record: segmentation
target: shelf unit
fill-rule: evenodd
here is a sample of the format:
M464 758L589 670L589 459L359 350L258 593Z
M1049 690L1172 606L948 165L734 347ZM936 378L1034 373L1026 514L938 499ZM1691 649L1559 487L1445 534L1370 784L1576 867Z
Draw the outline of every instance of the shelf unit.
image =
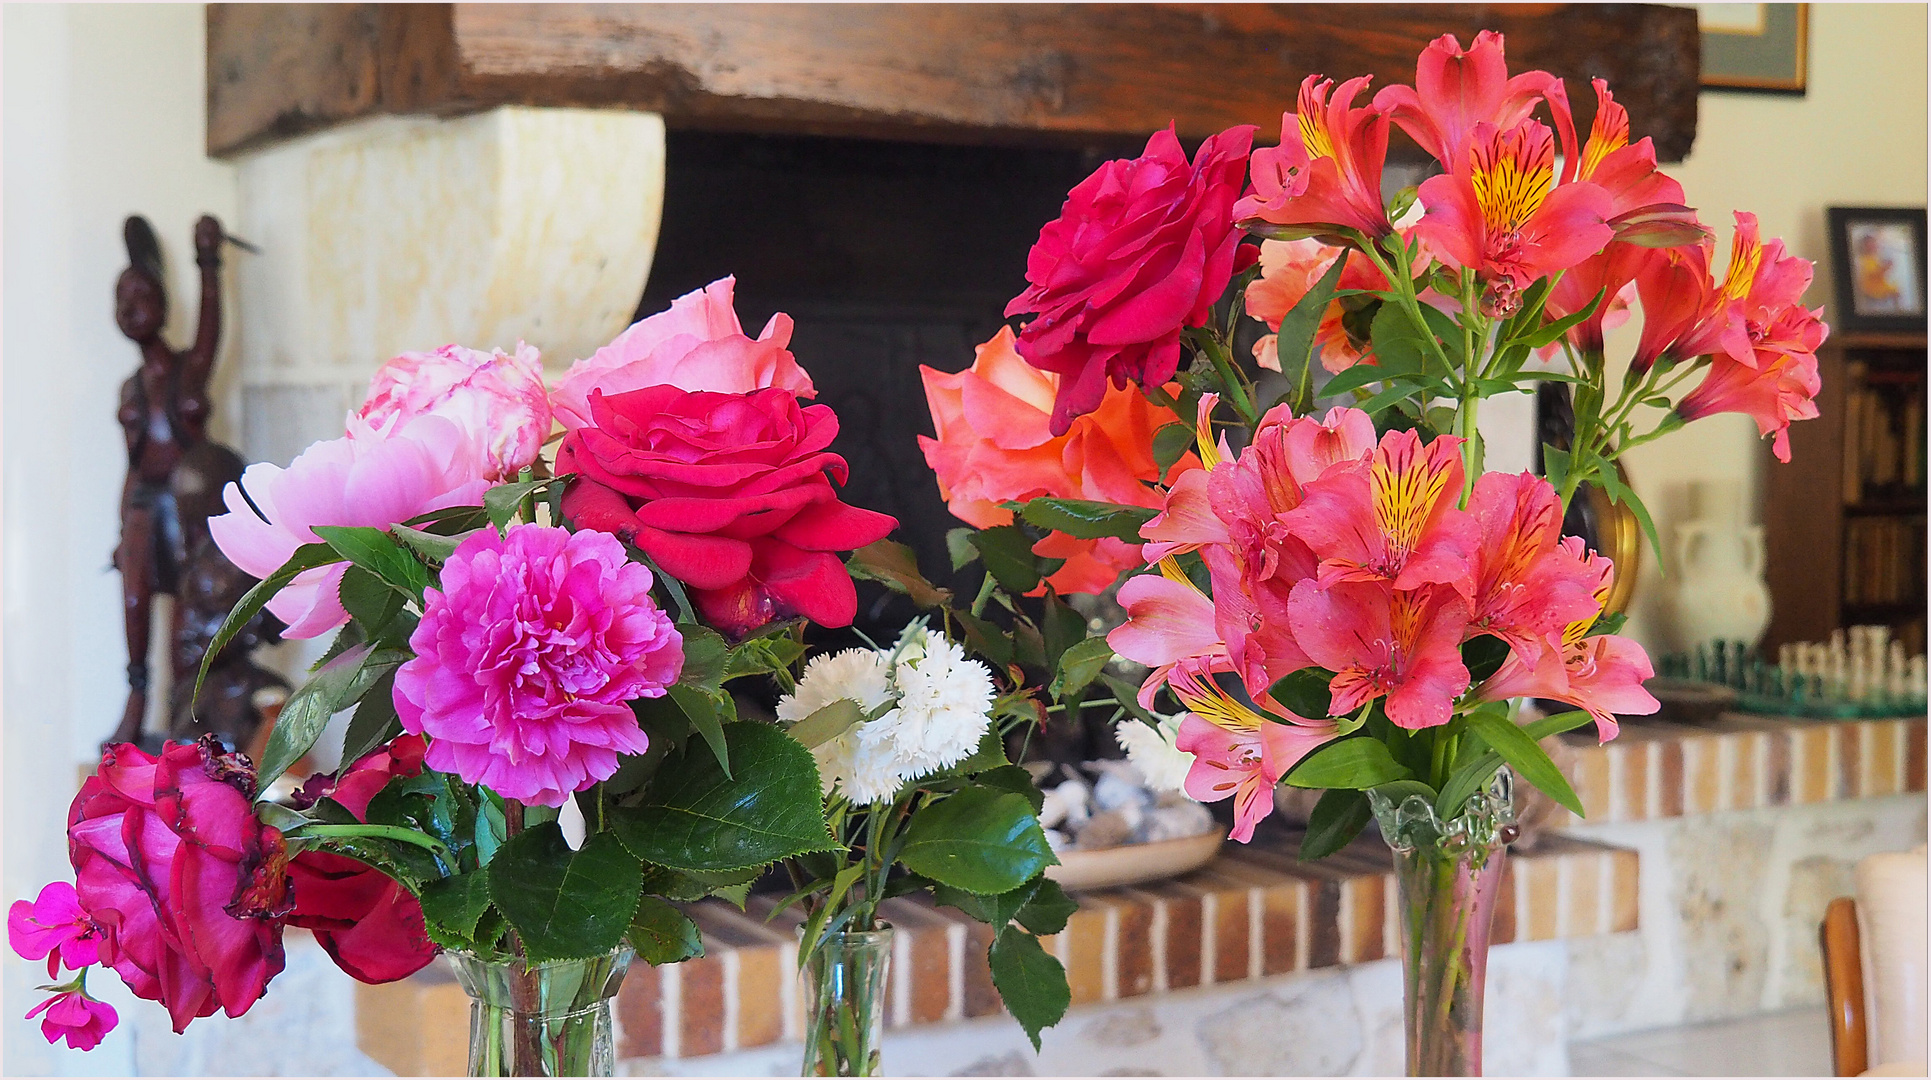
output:
M1926 402L1926 337L1922 334L1858 332L1834 335L1818 353L1823 386L1818 398L1820 417L1790 427L1792 462L1767 465L1765 490L1766 568L1774 611L1763 649L1771 657L1782 643L1826 640L1834 629L1857 624L1888 624L1914 654L1925 648Z

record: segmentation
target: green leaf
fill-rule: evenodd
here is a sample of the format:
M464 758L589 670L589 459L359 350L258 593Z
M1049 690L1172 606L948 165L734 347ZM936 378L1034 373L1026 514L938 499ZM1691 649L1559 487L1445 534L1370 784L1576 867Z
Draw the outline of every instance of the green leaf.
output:
M447 536L415 529L405 525L392 525L389 531L404 545L421 557L439 564L446 562L469 533L453 536Z
M972 755L945 771L967 776L1000 768L1010 763L1004 750L1003 740L997 725L990 725Z
M1619 477L1613 465L1606 463L1604 467L1598 470L1595 477L1613 502L1627 507L1641 526L1659 562L1664 558L1655 524L1642 500Z
M1460 648L1461 658L1470 675L1471 685L1479 684L1495 673L1510 656L1510 646L1500 638L1487 634L1480 634L1463 643Z
M951 593L927 580L919 570L915 554L906 545L887 539L882 539L853 552L847 561L847 568L854 577L877 581L896 591L906 595L920 608L936 608L950 600Z
M1102 672L1099 680L1112 691L1121 708L1137 720L1155 726L1158 721L1150 711L1140 705L1137 698L1139 688L1127 680L1107 672Z
M1315 335L1334 296L1336 286L1345 266L1349 252L1343 251L1308 292L1283 317L1279 327L1276 346L1282 372L1292 375L1311 362Z
M932 885L932 896L935 903L952 907L989 926L996 932L1006 926L1032 898L1044 877L1039 876L1005 893L983 896L940 883Z
M1486 786L1490 777L1502 763L1501 755L1492 750L1488 750L1456 767L1435 800L1437 815L1447 820L1460 813L1468 798Z
M1195 431L1189 424L1176 422L1167 424L1156 431L1152 440L1152 454L1157 469L1162 477L1195 445Z
M1366 793L1359 790L1337 788L1324 791L1310 814L1307 829L1302 840L1299 855L1301 861L1314 861L1330 855L1344 847L1360 833L1373 815Z
M401 593L361 566L353 565L346 569L338 588L338 598L346 611L364 629L366 638L373 640L401 612L405 598Z
M1140 527L1160 511L1153 508L1084 500L1056 498L1036 498L1026 503L1022 511L1024 519L1037 527L1060 532L1078 539L1114 538L1137 543L1141 540Z
M1059 884L1051 878L1042 876L1031 897L1015 916L1020 925L1036 935L1052 935L1063 931L1070 916L1078 910L1077 902L1068 897Z
M974 616L965 611L954 611L955 615L961 623L967 643L973 650L992 663L996 669L1003 669L1012 663L1014 650L1013 641L1000 627L988 620Z
M1063 968L1058 960L1045 952L1035 937L1016 927L1009 926L999 932L989 951L989 964L993 982L1007 1010L1026 1032L1037 1052L1040 1045L1038 1032L1057 1023L1064 1015L1070 1003L1070 992Z
M1592 300L1582 309L1566 317L1549 322L1532 332L1521 336L1516 340L1533 348L1538 348L1552 344L1564 335L1566 331L1587 319L1604 299L1605 290L1599 290Z
M819 709L787 729L790 736L808 749L815 748L831 741L865 719L865 713L858 704L848 699L838 699Z
M484 495L484 508L489 521L499 532L504 531L526 497L551 484L554 480L547 479L501 484L487 490Z
M1058 671L1064 653L1075 644L1086 639L1086 619L1055 595L1045 597L1040 623L1044 653L1044 669L1050 674Z
M491 903L485 873L469 873L440 879L424 886L418 896L426 922L445 931L448 936L468 941L472 939L479 920Z
M1629 618L1625 612L1602 612L1585 632L1585 636L1611 635L1619 633Z
M353 715L344 738L341 762L345 767L401 734L402 730L393 699L394 671L389 671L363 695Z
M1333 397L1341 395L1360 387L1385 379L1388 374L1376 365L1362 363L1351 366L1332 376L1323 387L1321 391L1321 397Z
M1469 727L1484 739L1521 777L1580 817L1585 811L1570 785L1534 738L1504 716L1476 713L1468 717Z
M1269 695L1273 700L1297 715L1307 719L1318 720L1329 716L1331 708L1330 682L1333 676L1323 668L1309 667L1297 670L1276 681L1270 688Z
M679 962L704 956L701 934L695 924L682 912L663 900L653 896L642 896L630 923L627 939L639 958L654 966Z
M1035 815L1043 809L1044 796L1032 779L1030 772L1021 766L1008 764L979 772L975 777L975 783L1022 795L1032 805Z
M788 668L807 651L804 644L786 633L774 635L760 635L749 638L730 650L723 677L727 681L741 677L773 674Z
M341 556L328 544L316 543L299 547L282 566L250 589L222 621L203 656L196 678L193 700L198 700L200 689L211 664L248 622L295 577L306 570L343 561Z
M678 683L668 688L668 695L690 721L693 728L704 738L725 778L732 778L728 745L725 738L723 713L727 710L735 721L735 703L725 691L707 691Z
M983 563L1000 585L1015 595L1027 593L1038 586L1041 576L1039 561L1032 552L1032 542L1018 526L1009 525L979 530L970 539L979 552Z
M1522 730L1533 740L1539 743L1547 737L1579 728L1593 721L1594 717L1585 710L1576 710L1547 716L1521 726Z
M1050 691L1057 702L1078 697L1114 657L1114 652L1104 637L1097 636L1084 639L1069 648L1061 655L1057 674L1051 683Z
M689 872L732 870L760 865L799 854L832 849L833 840L824 820L817 768L809 750L773 725L752 721L727 725L723 733L735 769L726 777L711 751L687 744L665 759L638 806L615 810L611 828L633 854L647 862Z
M1327 743L1306 757L1287 774L1286 783L1296 787L1366 789L1396 780L1413 778L1413 774L1395 761L1383 743L1371 737L1353 737Z
M355 565L368 571L408 597L420 602L423 596L423 589L431 583L428 571L417 558L384 530L366 527L314 526L312 530L336 551Z
M408 651L357 646L326 666L321 672L289 696L272 729L257 774L258 790L263 790L310 750L331 717L367 692L379 680L411 657Z
M705 691L715 691L720 688L726 671L730 649L721 635L714 630L694 623L681 623L675 626L683 640L684 662L677 684Z
M952 569L956 571L976 560L978 553L971 540L973 529L965 527L949 529L945 536Z
M579 851L571 852L558 825L552 822L532 827L506 841L486 870L489 898L517 932L529 958L538 961L588 957L610 951L620 944L639 905L642 866L611 833L592 834Z
M1002 893L1017 887L1056 861L1039 825L1030 801L1022 795L981 787L969 787L914 812L905 833L899 860L911 871L941 883L983 895Z
M1561 490L1565 484L1570 464L1570 455L1568 451L1558 448L1551 444L1544 443L1543 448L1543 457L1544 475L1556 489Z
M1400 305L1391 303L1383 306L1372 323L1371 341L1377 365L1383 377L1422 371L1430 352L1424 338Z

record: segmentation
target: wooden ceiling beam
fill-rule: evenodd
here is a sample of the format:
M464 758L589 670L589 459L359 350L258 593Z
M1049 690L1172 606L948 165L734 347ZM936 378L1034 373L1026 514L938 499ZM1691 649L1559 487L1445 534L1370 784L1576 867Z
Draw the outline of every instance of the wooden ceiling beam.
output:
M672 128L819 134L945 142L1093 145L1139 140L1171 120L1188 139L1249 122L1271 143L1304 75L1374 75L1376 86L1413 81L1415 58L1429 39L1452 31L1466 44L1480 28L1506 34L1512 71L1541 68L1565 77L1583 132L1595 109L1587 78L1604 77L1630 113L1635 136L1652 135L1662 161L1680 161L1694 142L1700 43L1693 9L1633 4L1265 5L1217 4L210 4L207 10L208 152L222 157L363 117L384 114L458 114L504 104L633 108L660 112Z

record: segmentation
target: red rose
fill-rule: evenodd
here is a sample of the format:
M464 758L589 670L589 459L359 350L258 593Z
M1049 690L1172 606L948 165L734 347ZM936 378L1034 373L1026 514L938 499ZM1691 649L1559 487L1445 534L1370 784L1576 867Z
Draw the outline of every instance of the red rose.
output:
M845 459L827 450L839 428L828 405L801 406L789 390L768 388L741 393L694 392L663 384L616 395L590 394L591 425L568 432L558 448L556 472L578 474L562 501L563 512L576 526L613 533L644 551L664 572L692 587L695 602L711 625L738 634L796 613L828 628L850 625L857 608L849 574L837 554L880 540L897 526L894 518L839 502L831 478L843 483L848 471Z
M101 928L100 959L118 973L136 995L166 1005L178 1034L195 1018L210 1015L219 1007L232 1018L247 1011L284 966L282 939L288 897L285 847L279 830L260 824L251 810L255 771L244 756L224 754L211 736L198 744L168 744L158 759L127 743L106 748L97 774L86 780L70 809L68 834L79 902Z
M346 856L311 850L298 853L289 868L296 903L288 922L309 929L342 970L364 983L383 983L403 978L426 966L439 951L428 938L421 904L408 890L381 871ZM364 821L370 800L395 777L421 773L426 744L422 736L404 735L356 761L335 780L303 785L310 802L329 796Z
M1239 125L1205 140L1190 166L1172 128L1153 135L1140 158L1109 161L1071 191L1059 218L1045 226L1028 256L1028 289L1008 304L1005 314L1038 313L1021 331L1017 350L1033 366L1062 376L1049 427L1053 436L1065 435L1073 419L1100 406L1108 379L1123 389L1130 380L1145 386L1163 386L1177 371L1182 326L1203 324L1231 280L1239 237L1230 212L1240 192L1255 126Z

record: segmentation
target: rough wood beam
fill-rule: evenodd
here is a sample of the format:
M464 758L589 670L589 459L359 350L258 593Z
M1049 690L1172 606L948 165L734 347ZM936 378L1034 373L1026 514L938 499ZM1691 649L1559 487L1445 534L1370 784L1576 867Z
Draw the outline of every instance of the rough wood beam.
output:
M1453 31L1466 43L1482 27L1507 34L1512 70L1541 67L1565 77L1583 130L1595 110L1587 78L1604 76L1631 113L1635 134L1653 136L1662 160L1681 160L1695 138L1699 39L1693 10L1645 5L705 4L588 4L208 5L209 152L219 156L357 118L384 113L454 114L504 104L633 108L659 112L672 127L832 134L913 140L1077 144L1136 138L1174 121L1183 136L1198 137L1237 123L1258 123L1270 142L1307 73L1374 74L1377 86L1412 80L1415 57L1429 39Z

